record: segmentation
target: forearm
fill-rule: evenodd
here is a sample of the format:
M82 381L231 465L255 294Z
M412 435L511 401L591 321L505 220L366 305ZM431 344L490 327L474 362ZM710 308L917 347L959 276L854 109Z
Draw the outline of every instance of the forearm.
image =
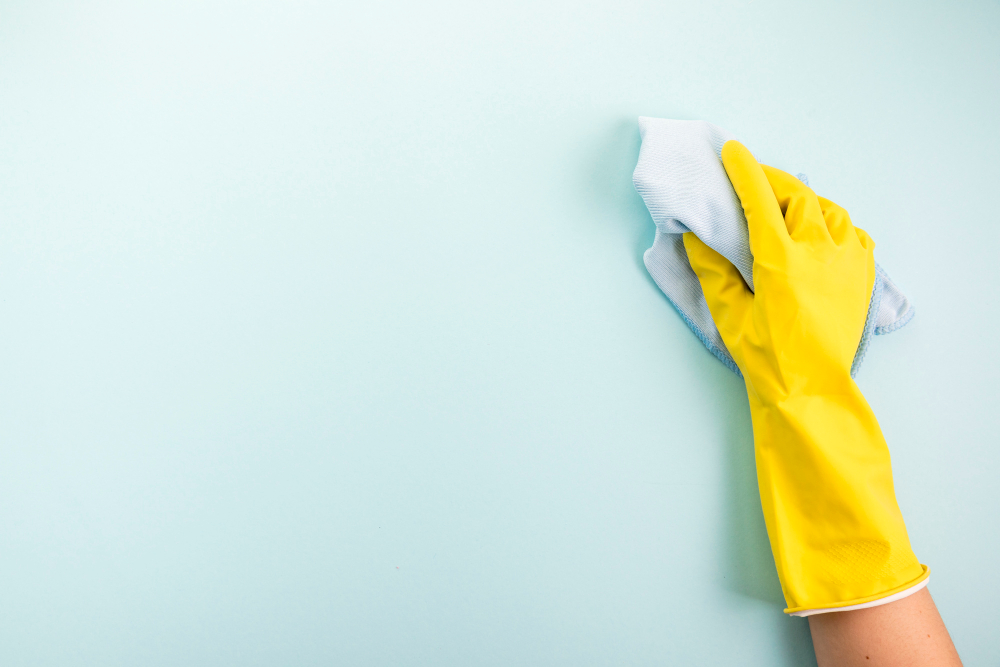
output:
M872 410L845 371L841 389L816 396L788 396L765 405L751 398L758 479L765 521L789 613L806 615L816 610L866 604L901 592L924 581L928 573L913 554L893 489L889 452Z
M810 626L818 667L873 667L961 667L961 662L939 613L926 587L903 599L883 605L852 611L823 613L809 617Z

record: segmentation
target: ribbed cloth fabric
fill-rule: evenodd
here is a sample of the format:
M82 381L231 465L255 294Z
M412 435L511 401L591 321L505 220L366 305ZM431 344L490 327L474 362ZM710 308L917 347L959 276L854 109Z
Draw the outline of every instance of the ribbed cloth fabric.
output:
M753 289L753 257L750 251L747 223L739 200L728 178L721 160L722 146L734 136L723 129L704 121L684 121L639 117L639 126L642 142L637 166L633 175L634 186L643 199L656 225L654 243L644 254L644 263L654 280L693 331L712 353L737 374L739 370L729 353L712 319L699 282L689 265L681 234L690 231L736 266L749 287ZM872 336L891 332L905 325L915 315L912 305L881 267L876 264L877 274L867 319L852 368L852 376L857 373ZM806 183L805 175L798 176Z

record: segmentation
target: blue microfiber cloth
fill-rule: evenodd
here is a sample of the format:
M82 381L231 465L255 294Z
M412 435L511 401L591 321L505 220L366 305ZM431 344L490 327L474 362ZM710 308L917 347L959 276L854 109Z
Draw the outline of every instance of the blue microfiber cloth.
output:
M733 136L723 129L704 121L684 121L639 117L642 145L633 178L634 186L643 199L656 225L655 243L644 254L644 262L653 279L706 347L735 373L740 374L712 319L699 282L689 265L681 234L690 231L734 264L752 291L754 286L747 224L741 205L721 162L721 148ZM891 332L905 325L914 316L914 308L881 267L876 264L876 279L866 323L851 370L852 377L856 375L872 336ZM809 184L803 174L798 178Z

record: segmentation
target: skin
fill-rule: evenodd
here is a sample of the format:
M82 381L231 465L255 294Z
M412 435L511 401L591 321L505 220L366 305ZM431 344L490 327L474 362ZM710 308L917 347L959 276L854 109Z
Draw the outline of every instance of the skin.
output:
M818 614L809 617L810 626L818 667L961 667L961 661L938 611L928 590L924 588L915 594L888 604L859 610Z

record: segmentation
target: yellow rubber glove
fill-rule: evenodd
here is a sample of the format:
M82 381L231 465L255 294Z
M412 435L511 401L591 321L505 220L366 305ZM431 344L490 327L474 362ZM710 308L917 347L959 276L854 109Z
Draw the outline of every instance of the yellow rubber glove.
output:
M752 415L758 483L769 538L789 613L804 615L817 610L853 607L900 594L924 581L930 573L914 556L894 492L888 448L873 412L849 373L864 327L875 280L874 243L864 231L853 226L846 211L785 172L759 164L740 142L728 141L722 151L722 161L745 211L754 263L755 292L751 292L734 265L690 233L683 235L689 261L701 284L709 309L726 345L744 377Z

